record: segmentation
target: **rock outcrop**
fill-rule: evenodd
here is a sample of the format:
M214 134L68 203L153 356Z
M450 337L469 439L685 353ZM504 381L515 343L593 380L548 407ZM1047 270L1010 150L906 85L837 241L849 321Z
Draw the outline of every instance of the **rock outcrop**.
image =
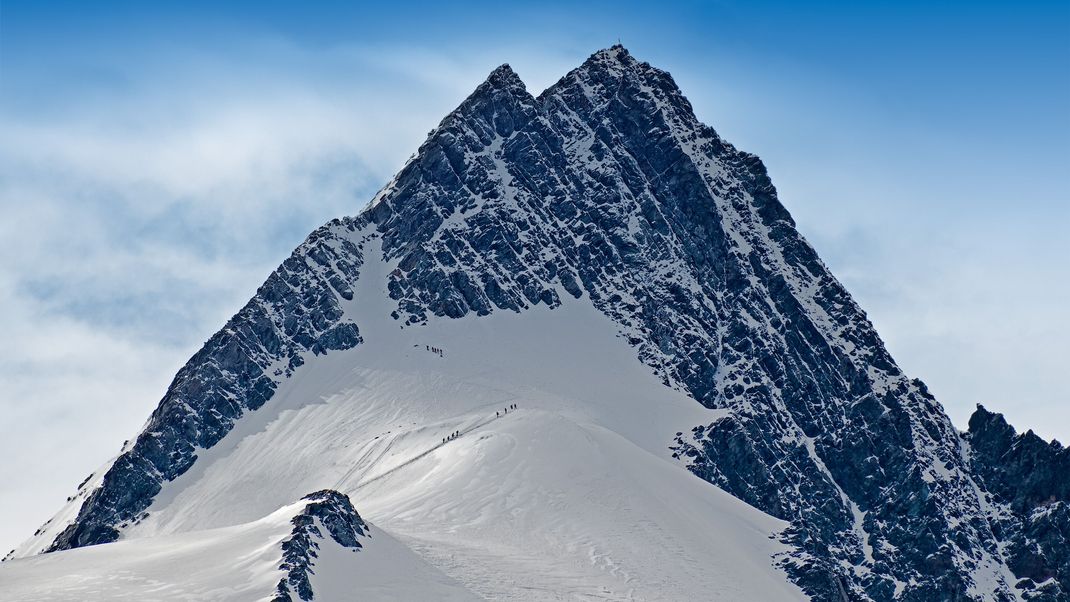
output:
M307 495L302 499L310 501L302 511L292 519L293 529L290 537L282 543L282 562L279 568L287 575L279 581L273 602L293 602L293 595L306 602L313 600L315 595L310 579L321 542L328 536L336 543L345 548L357 551L363 547L359 540L368 535L368 528L354 508L348 496L333 490L323 490Z
M1020 434L999 414L990 412L979 405L969 422L969 431L964 435L969 445L969 460L978 481L983 485L991 523L996 534L1004 543L1007 562L1020 581L1015 586L1026 600L1055 601L1070 598L1070 451L1057 441L1045 442L1031 431Z

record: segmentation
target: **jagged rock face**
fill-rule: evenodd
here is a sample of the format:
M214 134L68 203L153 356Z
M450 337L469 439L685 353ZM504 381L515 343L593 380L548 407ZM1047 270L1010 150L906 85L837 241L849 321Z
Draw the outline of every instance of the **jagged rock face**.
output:
M314 600L314 593L310 580L320 541L324 540L324 529L337 544L354 551L363 548L358 538L367 537L368 526L355 510L348 496L333 490L323 490L307 495L303 499L311 502L292 519L293 529L289 538L282 543L283 558L280 567L287 575L278 583L272 602L292 602L295 593L301 601Z
M353 242L341 235L348 231L336 221L314 232L268 279L253 298L180 370L141 434L125 448L106 473L101 487L89 494L76 519L55 540L47 551L59 550L114 541L122 527L137 520L164 484L187 471L197 458L197 450L215 446L245 412L258 409L272 396L280 379L288 377L303 361L301 353L323 354L329 350L350 349L361 341L357 324L343 320L340 300L353 298L347 283L356 281L362 259Z
M701 122L668 74L637 61L619 46L599 52L536 98L507 66L501 67L431 134L419 151L360 216L330 223L313 234L262 287L254 298L180 373L145 432L122 456L52 547L59 549L113 540L124 522L136 519L164 483L185 471L196 460L196 448L214 445L244 411L255 410L308 355L359 344L359 329L340 308L350 298L363 261L358 236L381 236L384 256L398 263L388 282L399 324L415 326L432 319L524 310L539 303L552 307L583 297L615 321L638 355L669 386L685 391L707 407L729 409L724 418L677 435L665 433L666 446L697 475L792 525L786 535L797 551L778 561L816 599L933 600L1014 598L1014 582L995 522L960 436L923 385L902 375L863 313L795 228L760 160L731 146ZM1065 514L1050 519L1065 528Z
M1070 596L1070 451L1056 441L1046 442L1032 432L1017 434L1001 415L979 406L969 421L969 431L964 435L969 444L969 459L975 474L988 493L991 520L1001 539L1006 542L1008 563L1021 580L1016 586L1028 600L1063 600Z
M677 453L689 459L692 471L773 515L793 521L790 538L801 550L784 565L813 596L832 599L842 593L888 600L899 591L903 599L928 600L966 596L988 586L975 580L997 581L997 598L1010 599L1009 583L999 582L1003 565L960 452L959 437L935 400L899 371L862 312L794 228L758 158L735 149L698 121L668 74L637 62L620 47L601 52L535 99L511 71L499 68L430 138L370 209L390 257L401 260L390 290L399 303L399 319L418 324L430 314L452 317L560 303L556 290L587 297L617 322L638 353L671 386L683 388L704 405L734 410L728 417L676 440Z

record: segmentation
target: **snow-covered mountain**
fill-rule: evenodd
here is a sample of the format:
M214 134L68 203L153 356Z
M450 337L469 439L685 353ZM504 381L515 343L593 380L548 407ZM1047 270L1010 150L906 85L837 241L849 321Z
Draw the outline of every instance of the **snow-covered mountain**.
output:
M235 599L268 599L285 594L303 599L483 597L489 599L792 600L1061 600L1070 595L1070 482L1066 449L1014 431L998 416L979 409L966 433L958 433L923 384L902 374L859 307L796 230L759 158L736 149L699 121L671 77L615 46L597 53L536 98L506 65L499 68L435 129L409 162L358 216L330 222L313 233L179 373L142 431L117 457L85 480L69 503L0 567L0 587L52 599L93 590L47 590L51 574L87 574L85 588L108 581L111 569L192 592L225 591ZM184 543L256 564L256 590L225 589L225 571L166 577L166 566L185 566ZM360 536L376 543L339 557L328 521L293 504L313 490ZM385 563L427 585L421 594L384 586L395 581ZM331 577L301 585L300 570L322 566ZM285 550L309 550L308 540L333 551L316 557ZM160 548L177 551L155 564L140 560Z

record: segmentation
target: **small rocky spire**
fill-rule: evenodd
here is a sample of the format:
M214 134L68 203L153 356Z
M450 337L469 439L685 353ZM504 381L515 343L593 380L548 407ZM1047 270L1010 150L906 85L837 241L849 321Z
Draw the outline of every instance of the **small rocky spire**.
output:
M509 64L505 63L496 68L491 72L483 83L477 88L477 92L481 89L487 88L500 89L517 89L526 91L526 86Z

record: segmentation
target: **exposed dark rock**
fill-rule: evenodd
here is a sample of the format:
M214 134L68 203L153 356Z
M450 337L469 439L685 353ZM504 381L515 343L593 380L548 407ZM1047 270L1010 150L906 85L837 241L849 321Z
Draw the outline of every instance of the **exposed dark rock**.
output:
M271 398L279 382L304 363L303 353L320 354L350 348L361 342L357 325L343 320L342 302L347 298L337 290L339 283L355 283L363 258L357 245L349 239L354 225L336 220L314 232L263 284L254 298L199 350L178 373L142 433L124 451L105 474L102 485L86 497L76 520L57 536L48 551L110 542L118 538L120 525L131 521L147 508L164 483L184 473L197 460L196 449L213 447L245 412L259 409Z
M964 436L969 444L971 465L978 480L989 494L990 516L993 526L1007 545L1008 564L1020 581L1016 586L1026 599L1052 601L1070 599L1070 451L1057 441L1045 442L1031 431L1019 435L999 413L992 413L979 405L969 421L969 430Z
M287 574L277 585L273 602L293 602L292 594L296 594L299 599L307 602L314 599L314 592L310 580L321 543L325 538L323 530L339 545L356 551L363 547L358 538L368 537L368 528L354 508L349 497L334 490L323 490L305 496L303 500L310 500L303 510L292 518L293 529L289 538L282 543L282 562L279 568Z

